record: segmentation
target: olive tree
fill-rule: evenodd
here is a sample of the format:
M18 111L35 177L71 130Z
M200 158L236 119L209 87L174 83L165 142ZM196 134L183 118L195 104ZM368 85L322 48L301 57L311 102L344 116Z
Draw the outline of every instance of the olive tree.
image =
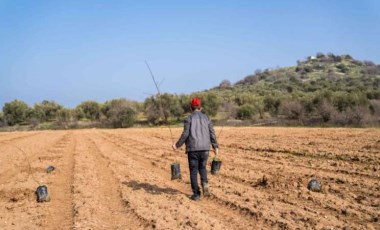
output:
M157 124L161 120L165 123L169 122L170 117L175 117L178 121L183 115L185 110L184 109L183 102L185 97L181 95L181 96L174 95L166 93L156 96L156 97L152 96L146 99L144 103L144 111L147 118L150 123Z
M98 102L94 101L85 101L76 107L77 118L85 118L90 120L93 121L99 120L100 115L100 111L101 107Z
M202 106L203 110L202 111L206 114L210 116L214 116L216 115L218 111L218 107L219 107L221 103L221 99L219 95L217 93L213 92L202 92L204 93L200 93L192 94L192 98L197 97L201 99Z
M12 126L16 124L22 124L20 123L26 122L28 114L30 110L29 106L24 102L20 100L15 100L4 104L3 110L3 115L5 120L8 125Z
M136 112L134 108L133 107L133 103L125 99L114 99L110 101L107 101L104 105L102 109L103 114L105 115L114 128L122 128L131 127L134 125L136 118Z
M68 125L66 124L70 121L71 117L71 110L66 108L63 108L57 111L57 120L58 124L63 125Z
M144 102L144 113L147 118L148 122L154 124L154 125L157 124L162 115L161 109L158 100L153 96L146 98L146 100Z
M0 127L6 126L5 125L5 121L4 116L2 112L0 112Z
M54 120L56 119L57 111L63 108L62 106L53 101L44 100L40 103L38 103L34 105L33 110L31 116L35 117L33 118L37 118L41 121L49 121Z

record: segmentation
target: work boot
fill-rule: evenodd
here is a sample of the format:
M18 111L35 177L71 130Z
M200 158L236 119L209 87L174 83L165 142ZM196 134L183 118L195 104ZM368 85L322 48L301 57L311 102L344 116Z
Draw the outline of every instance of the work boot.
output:
M206 196L204 197L209 196L210 196L209 188L208 183L202 183L203 196Z
M190 198L195 201L201 200L200 199L200 195L198 194L193 194Z

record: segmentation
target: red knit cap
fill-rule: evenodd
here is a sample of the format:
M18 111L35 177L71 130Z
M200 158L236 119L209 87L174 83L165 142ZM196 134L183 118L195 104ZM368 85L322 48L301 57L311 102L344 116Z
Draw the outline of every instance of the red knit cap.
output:
M191 104L191 106L201 106L201 102L199 98L193 98Z

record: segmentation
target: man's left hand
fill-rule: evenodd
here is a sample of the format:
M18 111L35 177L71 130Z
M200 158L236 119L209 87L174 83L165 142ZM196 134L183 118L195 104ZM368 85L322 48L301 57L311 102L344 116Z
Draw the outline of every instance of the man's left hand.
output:
M173 150L177 150L176 144L173 144L172 146Z

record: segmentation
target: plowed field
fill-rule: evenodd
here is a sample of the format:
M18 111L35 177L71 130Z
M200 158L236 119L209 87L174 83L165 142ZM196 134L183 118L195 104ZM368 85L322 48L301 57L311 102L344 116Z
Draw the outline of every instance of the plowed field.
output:
M210 190L212 195L195 202L189 199L191 192L187 159L183 149L175 152L171 150L172 139L167 128L142 129L105 130L101 129L83 130L0 133L0 229L343 229L380 229L380 129L254 128L225 128L219 138L221 158L223 162L221 172L216 176L209 175ZM36 203L35 189L42 184L47 185L51 196L51 202ZM182 180L171 180L170 164L177 161L181 164ZM323 186L321 193L311 192L306 187L312 178L319 180ZM52 164L56 169L51 173L46 173L46 167ZM178 138L182 130L173 128L173 135ZM215 128L218 134L221 128Z

